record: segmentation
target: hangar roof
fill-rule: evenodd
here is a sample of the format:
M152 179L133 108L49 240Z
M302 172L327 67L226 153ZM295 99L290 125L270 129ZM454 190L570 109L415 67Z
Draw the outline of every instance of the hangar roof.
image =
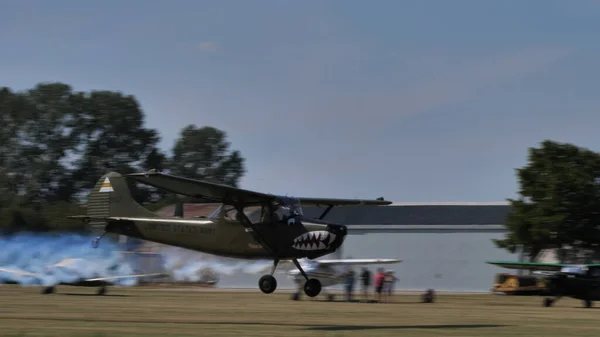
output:
M471 203L415 204L394 204L386 206L334 207L325 218L329 221L351 225L364 225L368 224L389 225L502 225L511 207L506 203ZM310 217L318 217L325 208L304 207L304 214Z
M504 223L506 216L510 209L510 205L506 202L479 203L473 202L452 202L448 203L396 203L386 206L355 206L335 207L326 215L325 220L348 225L500 225ZM218 204L184 204L184 218L211 214ZM317 217L326 209L322 207L312 207L304 206L304 214L310 217ZM174 206L170 205L157 212L162 215L173 215Z

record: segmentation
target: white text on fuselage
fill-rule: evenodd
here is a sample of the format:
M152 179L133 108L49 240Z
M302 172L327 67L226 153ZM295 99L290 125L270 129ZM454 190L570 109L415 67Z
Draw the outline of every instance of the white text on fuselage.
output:
M206 234L210 235L215 234L216 229L212 228L206 228L192 225L170 224L166 224L148 223L145 227L146 230L163 232L184 233L189 233Z

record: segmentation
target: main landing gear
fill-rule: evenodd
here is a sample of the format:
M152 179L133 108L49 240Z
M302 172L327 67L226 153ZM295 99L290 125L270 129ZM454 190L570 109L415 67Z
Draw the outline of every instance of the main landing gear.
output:
M293 262L298 269L306 280L304 287L304 291L306 295L310 297L314 297L318 296L321 291L322 286L318 279L309 279L297 260L298 259L293 259ZM260 290L264 293L269 294L275 291L277 284L276 280L273 276L279 260L275 260L270 274L262 276L259 280L259 286Z

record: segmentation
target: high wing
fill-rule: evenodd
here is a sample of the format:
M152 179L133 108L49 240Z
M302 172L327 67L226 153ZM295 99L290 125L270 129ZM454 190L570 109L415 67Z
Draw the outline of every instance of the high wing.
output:
M538 271L542 271L559 272L563 267L568 266L567 264L549 263L524 262L505 261L485 261L489 264L495 265L509 269L528 270Z
M226 201L240 202L247 204L260 204L266 201L275 201L282 197L275 195L252 191L214 183L166 174L154 171L144 173L135 173L123 175L126 177L148 185L168 191L172 193L208 199L218 202ZM302 205L327 206L380 205L390 205L391 201L378 200L342 199L330 198L298 198Z
M380 264L388 264L399 263L403 260L393 259L330 259L318 260L318 259L313 261L323 265L357 265Z

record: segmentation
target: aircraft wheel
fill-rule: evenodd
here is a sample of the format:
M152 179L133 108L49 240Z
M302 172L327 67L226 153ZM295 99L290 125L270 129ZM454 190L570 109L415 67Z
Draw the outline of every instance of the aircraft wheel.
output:
M274 292L277 286L277 282L275 278L271 275L263 275L259 280L259 287L262 292L266 294L270 294L270 293Z
M588 308L592 307L593 303L593 302L589 300L585 300L584 303L585 307Z
M310 297L314 297L318 295L320 292L322 287L320 281L317 279L310 279L305 283L304 288L305 294Z
M545 298L544 301L544 305L545 307L549 307L552 306L553 302L553 300L549 298Z
M42 289L41 293L44 294L50 294L54 293L54 287L46 287Z
M327 299L328 297L328 301L334 301L335 297L333 294L328 294Z
M106 287L102 287L98 290L97 295L103 296L101 295L105 295L107 291Z

